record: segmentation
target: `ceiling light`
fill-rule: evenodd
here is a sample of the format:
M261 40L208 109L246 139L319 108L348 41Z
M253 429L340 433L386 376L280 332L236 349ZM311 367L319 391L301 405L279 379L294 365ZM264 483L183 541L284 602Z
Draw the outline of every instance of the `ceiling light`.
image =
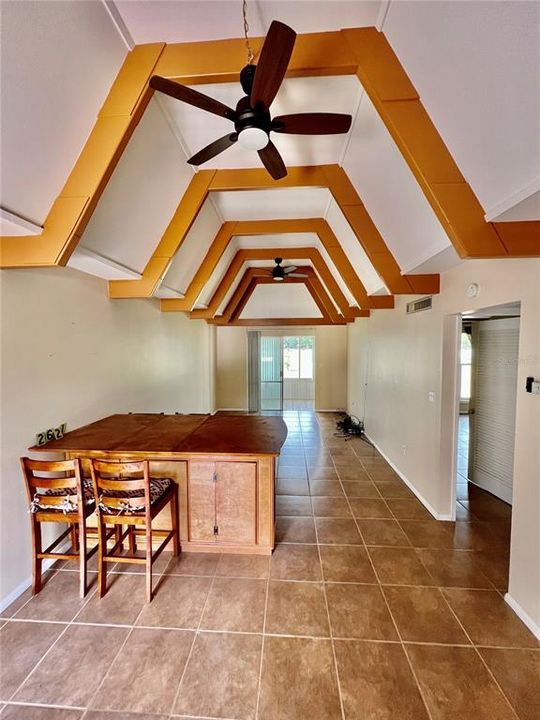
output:
M269 142L269 136L263 129L255 127L247 127L240 132L238 136L238 141L243 148L250 150L260 150L266 147Z
M274 281L276 281L280 282L284 280L284 278L280 276L274 276Z

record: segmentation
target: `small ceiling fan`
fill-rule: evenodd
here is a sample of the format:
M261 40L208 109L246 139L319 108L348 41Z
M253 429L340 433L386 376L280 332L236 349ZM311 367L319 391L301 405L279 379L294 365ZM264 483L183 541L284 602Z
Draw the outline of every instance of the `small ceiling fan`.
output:
M282 266L283 259L277 256L274 260L276 264L274 268L270 272L271 275L274 281L280 282L284 280L289 277L298 278L308 278L307 274L294 272L298 269L295 265L287 266Z
M228 119L234 123L234 131L216 140L187 160L191 165L201 165L238 142L246 149L256 150L270 175L277 180L287 175L287 170L279 152L269 137L271 132L305 135L336 134L346 133L350 128L352 119L350 115L335 113L300 113L271 117L270 107L283 81L294 46L296 34L290 27L278 21L273 21L266 36L257 65L252 65L253 56L247 35L247 23L244 10L244 20L246 43L248 50L248 64L240 71L240 83L246 95L239 100L235 110L212 98L184 85L159 76L153 76L149 83L153 89L206 111Z

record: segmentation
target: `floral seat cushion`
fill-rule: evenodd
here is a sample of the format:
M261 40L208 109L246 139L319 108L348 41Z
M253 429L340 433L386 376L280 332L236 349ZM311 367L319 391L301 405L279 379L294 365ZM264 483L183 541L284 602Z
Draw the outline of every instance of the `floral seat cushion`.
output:
M68 513L77 511L77 492L76 488L50 488L39 493L36 493L30 505L29 512L34 513L43 510L50 512ZM89 506L95 502L93 491L92 482L90 478L83 478L83 485L84 505ZM46 497L65 497L64 502L59 505L52 505L47 503Z

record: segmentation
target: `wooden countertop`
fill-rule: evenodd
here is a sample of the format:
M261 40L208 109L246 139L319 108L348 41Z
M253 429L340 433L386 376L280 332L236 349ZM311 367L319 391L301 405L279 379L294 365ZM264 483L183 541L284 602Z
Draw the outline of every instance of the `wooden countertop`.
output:
M214 454L278 455L287 435L287 429L282 417L249 415L205 415L115 414L67 433L62 438L43 445L29 447L30 452L73 452L82 453L86 451L121 452L129 453Z

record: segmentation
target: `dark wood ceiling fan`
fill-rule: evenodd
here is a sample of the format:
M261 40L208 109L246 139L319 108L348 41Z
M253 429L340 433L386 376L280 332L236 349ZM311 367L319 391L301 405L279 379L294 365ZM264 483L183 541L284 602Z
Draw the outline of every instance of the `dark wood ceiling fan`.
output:
M284 115L271 118L270 107L283 81L294 46L296 34L290 27L278 21L273 21L267 34L256 67L250 60L240 73L240 83L246 95L239 100L234 110L219 101L181 84L159 76L153 76L149 83L153 89L206 111L228 119L234 123L234 131L216 140L189 158L188 163L195 165L203 164L238 142L247 149L256 150L270 175L276 180L286 176L287 171L281 155L269 137L271 132L304 135L339 134L348 132L352 119L350 115L335 113L303 113Z
M279 257L274 258L275 266L269 273L274 281L284 281L287 277L300 278L307 278L308 274L295 272L299 269L294 265L286 266L282 266L283 259Z

